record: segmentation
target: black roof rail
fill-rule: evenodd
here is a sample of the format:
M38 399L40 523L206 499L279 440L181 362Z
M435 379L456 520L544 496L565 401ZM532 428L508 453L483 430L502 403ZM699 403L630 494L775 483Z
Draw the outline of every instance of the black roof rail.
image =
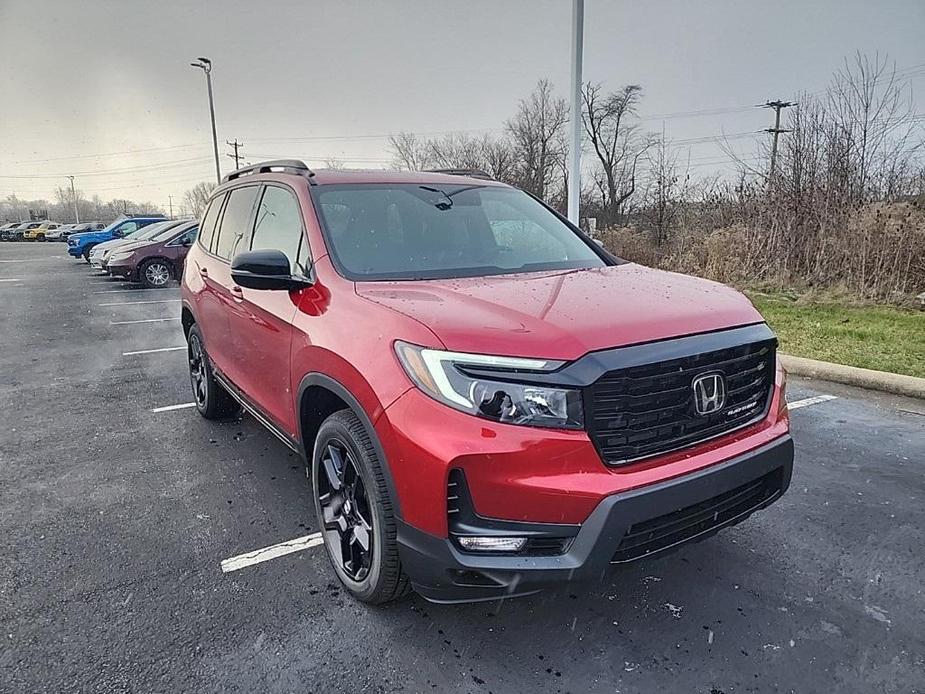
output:
M426 169L424 173L435 173L460 176L464 176L489 180L494 180L494 178L488 173L483 170L477 169L448 168L444 169Z
M266 173L276 170L286 173L293 173L306 176L311 184L311 179L315 174L303 161L294 159L283 159L262 162L241 168L231 172L222 178L222 184L239 178L246 175Z

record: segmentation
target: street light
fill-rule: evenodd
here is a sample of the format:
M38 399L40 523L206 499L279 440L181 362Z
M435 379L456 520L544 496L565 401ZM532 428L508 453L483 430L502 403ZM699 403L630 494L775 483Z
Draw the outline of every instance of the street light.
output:
M584 24L584 0L573 0L571 44L570 127L570 141L568 171L568 188L567 197L568 219L577 226L580 218L581 164L581 98Z
M78 225L80 222L78 208L77 199L74 182L74 175L69 175L66 177L70 180L70 184L72 196L73 208L75 217L75 221Z
M189 64L196 68L202 69L206 77L207 84L211 123L214 157L217 183L221 183L221 177L220 170L214 107L211 76L212 64L211 60L205 57L199 57L196 61Z

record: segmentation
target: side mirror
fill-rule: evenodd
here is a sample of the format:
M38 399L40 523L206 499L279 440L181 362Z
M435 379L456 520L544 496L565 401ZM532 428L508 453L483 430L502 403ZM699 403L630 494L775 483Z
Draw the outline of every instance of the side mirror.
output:
M181 241L181 245L185 247L191 247L193 242L193 239L189 237L184 237Z
M118 229L113 231L113 237L116 238L123 238L125 234L124 235L124 231Z
M287 256L279 250L259 250L243 251L235 256L231 265L231 277L239 286L261 290L295 290L310 286L310 282L304 278L292 277L290 262Z

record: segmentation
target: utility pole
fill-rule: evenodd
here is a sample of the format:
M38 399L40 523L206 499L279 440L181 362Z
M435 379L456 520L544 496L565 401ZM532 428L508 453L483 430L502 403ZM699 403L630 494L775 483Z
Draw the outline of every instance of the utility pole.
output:
M72 175L67 176L70 182L72 197L73 209L75 217L75 223L79 224L80 223L78 207L76 194L74 181L75 177Z
M172 196L168 194L169 208L169 216L172 220L173 219L173 215Z
M226 141L227 145L233 148L234 152L235 153L226 155L234 159L235 163L235 168L237 171L240 167L240 160L243 159L243 152L239 154L239 148L243 149L243 143L239 143L236 139L232 142L230 141Z
M571 61L570 147L569 151L567 203L568 207L568 219L575 225L579 225L580 211L581 169L581 133L582 129L581 114L582 65L583 55L584 0L573 0L572 14Z
M784 129L780 127L781 110L793 106L797 105L796 102L788 102L777 100L767 102L762 106L765 108L772 108L775 112L775 121L773 127L765 129L765 132L772 133L772 143L770 160L769 181L773 181L775 176L778 146L778 138L781 133L791 132L791 129Z
M207 83L212 135L214 157L217 183L221 183L221 179L218 148L212 85L211 76L212 65L211 60L205 57L199 57L196 62L190 63L191 66L202 69L206 77Z

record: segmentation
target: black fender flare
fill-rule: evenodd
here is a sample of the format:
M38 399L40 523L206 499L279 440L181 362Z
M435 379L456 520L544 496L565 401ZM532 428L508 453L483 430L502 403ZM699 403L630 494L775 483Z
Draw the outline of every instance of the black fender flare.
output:
M343 384L327 375L316 372L312 372L305 375L300 382L297 394L296 408L297 420L299 424L299 445L308 470L312 469L310 457L314 452L308 450L301 431L302 423L302 410L303 396L306 389L315 386L322 387L332 392L344 401L352 412L358 417L365 428L380 460L396 518L402 519L400 499L394 481L389 460L386 455L372 422L368 415L358 400Z

